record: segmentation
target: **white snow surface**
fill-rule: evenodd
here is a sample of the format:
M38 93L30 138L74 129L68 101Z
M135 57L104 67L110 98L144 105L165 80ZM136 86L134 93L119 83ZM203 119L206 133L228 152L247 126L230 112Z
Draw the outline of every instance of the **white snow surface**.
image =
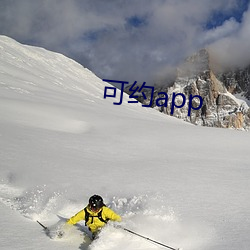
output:
M36 221L37 219L52 229L64 223L58 216L69 218L85 206L90 196L94 194L102 195L106 204L123 217L122 226L166 245L185 250L250 250L250 136L249 132L194 126L140 105L128 103L129 97L124 94L123 105L112 105L120 97L103 99L104 86L110 86L87 69L62 55L39 48L22 45L7 37L0 35L0 204L1 220L0 249L41 249L138 250L165 249L160 246L108 224L102 231L98 239L91 243L85 234L84 221L67 229L62 239L50 239Z

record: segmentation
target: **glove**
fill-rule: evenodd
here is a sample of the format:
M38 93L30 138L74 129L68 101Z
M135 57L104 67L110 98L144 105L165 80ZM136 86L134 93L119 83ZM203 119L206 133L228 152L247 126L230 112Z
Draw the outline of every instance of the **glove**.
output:
M64 231L60 230L56 232L57 236L57 238L62 238L65 233Z

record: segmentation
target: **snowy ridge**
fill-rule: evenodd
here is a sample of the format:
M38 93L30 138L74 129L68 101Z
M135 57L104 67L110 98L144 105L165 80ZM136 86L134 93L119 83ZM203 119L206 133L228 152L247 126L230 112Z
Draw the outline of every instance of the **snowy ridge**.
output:
M4 249L77 249L110 250L163 249L158 246L108 225L102 232L99 239L91 244L85 234L84 221L72 228L64 238L52 240L46 236L35 220L41 221L51 228L55 228L59 222L58 215L67 218L75 214L87 204L89 196L96 193L102 195L106 204L123 217L122 225L141 234L174 247L180 247L185 250L240 249L249 250L249 228L246 222L249 217L249 133L235 131L197 127L160 113L152 109L143 108L140 104L127 104L128 96L124 94L124 104L118 107L112 104L115 100L111 98L103 99L104 82L82 66L61 55L38 48L22 45L9 38L0 36L0 209L2 216L0 246ZM8 240L15 234L13 241Z

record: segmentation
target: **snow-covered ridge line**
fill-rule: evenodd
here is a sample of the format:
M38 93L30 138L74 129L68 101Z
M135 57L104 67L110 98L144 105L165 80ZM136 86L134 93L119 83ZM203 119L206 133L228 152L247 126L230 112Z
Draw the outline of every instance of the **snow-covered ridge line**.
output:
M91 77L95 77L93 73L78 63L69 58L68 58L61 54L49 51L39 47L35 47L21 44L7 37L0 36L1 62L4 62L4 65L1 65L1 72L6 74L11 73L11 69L16 69L15 73L15 77L21 76L26 73L32 74L30 76L26 75L26 78L30 78L36 82L29 81L29 85L36 84L39 82L34 80L43 80L40 82L45 84L41 87L45 88L49 84L54 84L65 89L91 94L83 88L83 81L85 85L90 85L88 78ZM103 86L100 79L96 77L96 84L91 84L92 89L98 93ZM63 80L67 80L67 85L63 84ZM44 83L47 79L48 83ZM44 71L45 68L48 72Z

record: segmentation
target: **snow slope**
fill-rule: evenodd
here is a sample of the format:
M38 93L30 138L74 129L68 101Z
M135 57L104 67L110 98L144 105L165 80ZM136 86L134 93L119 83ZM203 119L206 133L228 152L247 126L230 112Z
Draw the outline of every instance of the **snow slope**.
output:
M59 220L58 215L68 218L84 207L87 203L89 196L96 193L102 195L107 205L113 209L123 217L123 226L138 233L173 247L180 247L186 250L233 250L237 249L246 250L250 249L250 200L250 161L249 152L250 136L248 132L199 127L194 126L137 104L127 104L128 96L124 95L124 100L121 106L113 105L114 98L103 99L104 87L108 85L88 70L62 55L39 48L22 45L7 37L0 36L0 196L1 225L0 249L79 249L102 250L106 249L137 250L163 249L157 245L109 225L103 230L98 240L91 244L89 240L84 234L85 229L83 223L69 229L63 239L51 239L45 235L41 227L36 223L36 219L53 228Z

